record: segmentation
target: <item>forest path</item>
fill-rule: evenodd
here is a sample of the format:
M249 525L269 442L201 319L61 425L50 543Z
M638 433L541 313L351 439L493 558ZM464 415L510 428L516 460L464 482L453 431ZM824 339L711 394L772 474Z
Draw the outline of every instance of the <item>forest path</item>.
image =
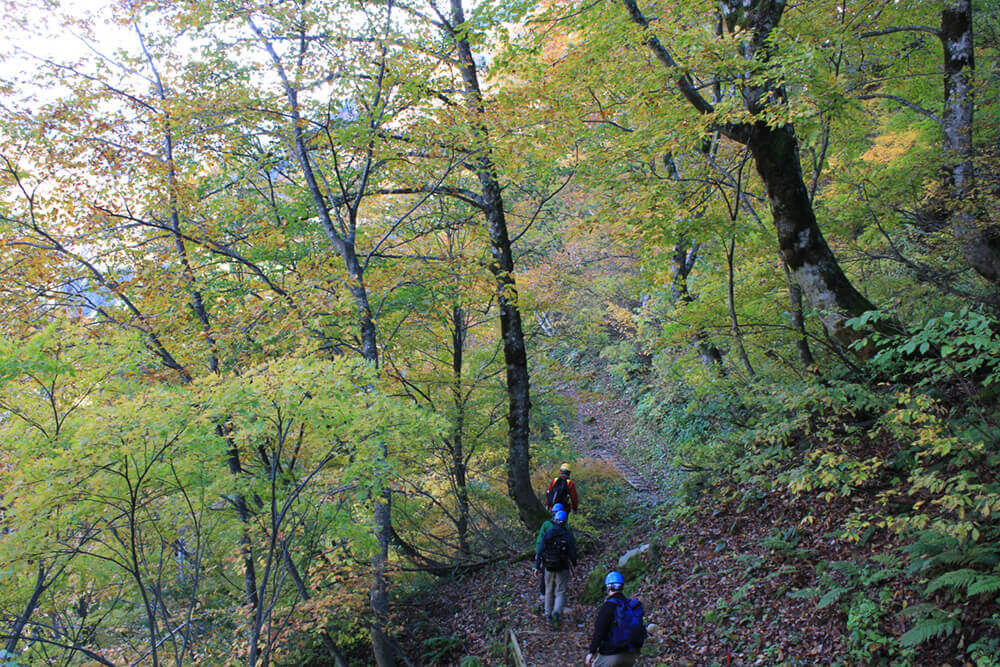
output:
M661 542L660 562L644 576L634 595L643 601L647 621L655 626L647 645L643 664L694 665L843 664L844 620L837 604L818 609L815 599L791 598L786 593L815 582L815 560L858 561L860 548L830 538L832 516L839 506L825 506L829 516L804 525L801 519L814 511L809 502L765 495L752 496L746 509L740 507L741 498L714 499L699 513L660 527L659 538L669 535L669 544ZM607 571L624 551L654 537L652 526L631 526L625 536L612 525L607 535L592 536L570 581L562 626L556 631L541 616L538 605L539 579L529 558L505 562L446 583L418 602L425 619L439 636L461 638L456 654L480 656L481 664L501 665L510 628L516 633L527 664L533 667L582 666L597 609L582 599L587 575L594 570ZM652 509L668 496L670 470L631 464L624 453L631 448L635 408L612 393L600 393L566 389L563 396L575 406L575 415L564 425L567 437L577 454L606 462L621 472L638 503ZM458 662L433 657L425 653L420 665L454 665ZM786 550L775 536L790 535L795 544ZM580 488L581 504L593 500ZM808 551L809 557L798 557L799 549ZM852 508L843 502L842 516Z
M620 472L624 480L637 496L637 502L652 506L662 501L663 495L655 482L625 459L622 449L629 440L634 420L634 407L626 401L606 393L575 389L566 391L563 395L574 404L574 416L566 429L569 440L579 455L603 461ZM528 665L535 667L582 664L593 623L594 606L581 601L585 577L599 562L610 558L605 549L599 548L593 553L583 554L578 567L570 581L563 624L555 631L535 612L521 615L521 621L513 626ZM533 604L534 592L520 595L520 605ZM585 490L581 489L581 504L588 501Z
M574 403L575 417L570 436L581 454L604 461L620 471L624 479L647 505L656 505L666 499L658 484L624 458L621 450L629 441L634 421L634 407L627 401L602 393L577 390L565 395Z
M509 628L513 628L528 664L533 667L557 667L582 665L594 620L595 606L582 601L586 575L596 567L604 567L623 551L611 548L607 542L600 540L591 552L582 554L577 568L569 582L566 607L561 627L556 630L541 616L538 601L539 579L531 561L525 560L501 564L436 590L434 595L421 601L438 634L462 636L464 652L484 657L487 665L502 664L503 645ZM572 389L563 394L574 405L575 414L565 425L566 435L579 455L604 461L620 471L639 502L655 503L660 496L657 485L624 459L620 451L631 430L634 409L627 402L608 394ZM423 658L421 665L438 665L451 663ZM588 502L586 489L581 489L581 503Z

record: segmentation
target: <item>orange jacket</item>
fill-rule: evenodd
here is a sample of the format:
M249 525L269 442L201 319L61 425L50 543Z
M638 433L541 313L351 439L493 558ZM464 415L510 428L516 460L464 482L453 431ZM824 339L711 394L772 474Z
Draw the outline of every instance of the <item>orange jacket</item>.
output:
M565 505L564 509L568 513L572 511L577 511L578 507L578 495L573 480L566 478L567 484L567 490L569 497L569 503ZM546 490L546 507L550 512L553 504L548 501L552 491L559 477L555 477Z

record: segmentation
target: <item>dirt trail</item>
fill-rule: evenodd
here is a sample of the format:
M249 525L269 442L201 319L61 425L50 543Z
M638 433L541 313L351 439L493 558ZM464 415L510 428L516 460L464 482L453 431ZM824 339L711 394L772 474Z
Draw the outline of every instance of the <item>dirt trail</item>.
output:
M581 454L606 461L621 472L625 480L647 503L654 505L663 500L662 494L656 483L625 460L619 451L629 441L634 415L633 408L628 402L605 394L578 391L568 395L574 401L576 416L571 435Z
M664 545L657 569L647 572L635 593L644 603L647 621L655 626L648 643L645 664L698 665L843 664L844 617L835 604L819 609L814 600L788 597L787 592L816 584L815 561L856 560L869 555L875 540L863 549L830 538L830 530L852 510L849 503L824 505L826 518L805 524L802 519L814 511L813 499L774 497L763 494L744 509L739 498L716 498L696 516L669 525L670 545ZM424 606L441 635L463 638L460 655L478 655L487 665L501 664L508 627L515 629L528 664L537 667L582 665L596 608L581 601L587 573L611 565L624 545L598 541L592 553L583 556L570 582L562 627L555 632L538 612L538 577L530 560L502 564L436 590ZM640 502L652 507L665 497L664 471L641 469L625 461L634 414L632 407L615 396L576 391L566 395L575 405L576 415L566 432L579 454L604 460L621 471ZM774 535L793 535L795 550L782 549ZM451 664L427 659L423 664Z
M602 552L582 555L568 586L567 603L560 629L555 630L541 617L538 600L538 576L531 561L505 564L477 574L474 578L440 590L429 605L442 634L465 635L465 652L481 656L492 656L486 662L499 665L498 652L508 626L514 628L528 664L534 667L558 667L583 664L594 616L594 605L581 602L586 575L608 556ZM619 455L619 444L624 442L632 421L632 408L627 403L606 395L577 391L568 396L575 404L576 416L567 430L570 440L581 455L605 460L619 470L644 502L654 503L659 496L656 486Z
M656 504L661 496L656 484L624 459L620 452L621 446L627 442L633 420L633 409L627 402L599 393L577 391L567 395L574 402L575 416L568 434L576 449L581 455L605 461L620 471L624 479L640 497L640 502ZM567 609L562 627L556 631L549 628L547 623L536 614L515 629L528 664L533 666L580 665L583 661L593 622L593 605L580 602L585 582L585 576L605 554L593 554L582 558L570 583Z

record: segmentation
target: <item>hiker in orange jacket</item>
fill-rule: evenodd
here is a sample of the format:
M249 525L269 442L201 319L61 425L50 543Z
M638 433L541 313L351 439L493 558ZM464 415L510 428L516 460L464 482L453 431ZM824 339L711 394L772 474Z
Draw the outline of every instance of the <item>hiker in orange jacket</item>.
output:
M546 492L546 508L551 511L554 504L562 504L564 509L567 513L578 510L578 495L574 483L570 478L571 471L568 464L564 463L560 467L559 475L551 481Z

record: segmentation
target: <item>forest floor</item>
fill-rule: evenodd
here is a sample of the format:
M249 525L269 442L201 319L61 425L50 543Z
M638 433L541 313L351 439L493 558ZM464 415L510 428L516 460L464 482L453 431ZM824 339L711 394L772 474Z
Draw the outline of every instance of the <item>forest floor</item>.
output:
M703 508L685 520L632 525L625 536L617 526L607 528L607 535L592 536L569 585L568 605L561 628L554 631L538 612L538 579L529 560L499 565L437 589L424 609L441 632L464 639L459 654L479 656L486 664L502 664L507 628L514 628L529 666L582 665L597 607L580 601L587 576L594 568L609 569L626 549L654 540L660 548L659 559L630 594L643 602L647 621L655 626L643 654L642 665L696 665L829 664L848 660L842 638L847 630L837 604L818 609L815 599L790 598L786 593L816 584L815 564L821 560L859 560L892 548L876 535L862 546L844 544L830 533L851 510L850 503L825 505L823 514L811 521L813 498L762 497ZM670 472L635 468L622 456L632 418L631 407L611 396L576 394L576 420L568 435L581 455L603 460L619 470L631 489L632 501L655 509L664 498L663 479ZM579 488L581 505L587 502L587 488ZM443 657L425 664L453 664Z

